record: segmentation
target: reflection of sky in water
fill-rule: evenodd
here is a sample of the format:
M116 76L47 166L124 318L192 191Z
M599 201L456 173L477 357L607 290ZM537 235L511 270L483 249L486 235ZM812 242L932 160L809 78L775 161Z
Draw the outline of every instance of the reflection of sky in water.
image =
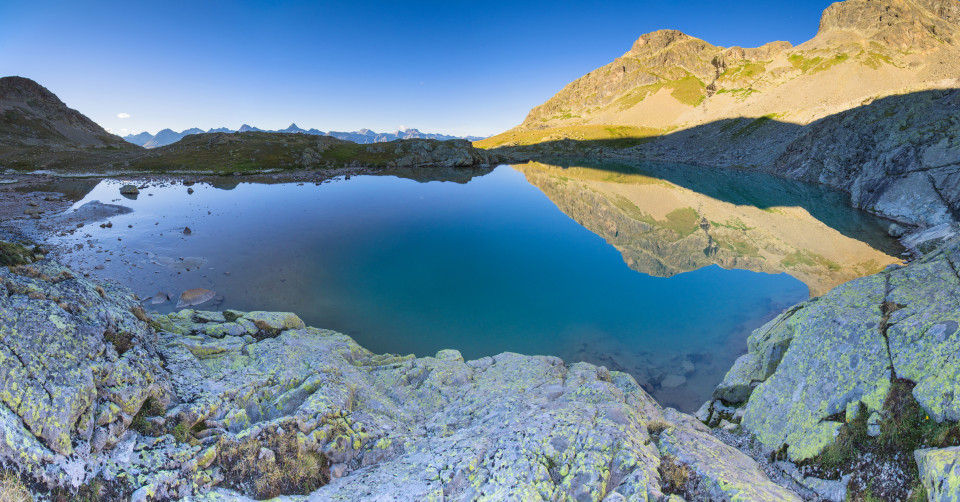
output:
M744 351L746 331L777 310L807 298L807 287L792 277L710 267L668 278L652 277L629 269L616 249L569 218L513 168L504 166L467 184L417 182L401 178L366 176L324 184L240 185L229 191L198 183L190 196L183 185L146 188L135 201L119 196L119 182L102 182L76 206L93 200L130 206L135 212L111 218L112 229L90 224L65 239L70 244L94 242L66 259L88 270L98 263L106 267L96 274L117 279L144 298L162 290L175 297L188 288L214 289L225 298L220 308L294 311L310 325L343 331L372 351L432 355L442 348L457 348L469 359L507 351L558 355L569 361L585 360L632 372L642 381L657 380L657 373L680 373L680 358L686 357L697 365L686 386L654 392L662 402L690 409L704 401L738 353Z

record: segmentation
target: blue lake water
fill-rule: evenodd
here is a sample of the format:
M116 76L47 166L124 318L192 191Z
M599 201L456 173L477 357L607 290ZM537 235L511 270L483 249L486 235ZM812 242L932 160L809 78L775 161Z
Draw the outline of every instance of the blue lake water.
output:
M221 303L197 308L294 311L310 325L344 331L371 351L430 356L442 349L457 348L468 360L507 351L560 356L569 362L583 360L631 373L664 404L691 411L704 401L737 356L745 351L746 334L782 309L809 297L809 287L787 273L760 273L711 265L669 277L657 277L629 268L619 250L571 218L515 167L501 166L466 183L417 181L394 176L357 176L321 184L241 184L223 189L204 183L195 184L191 195L180 183L152 183L135 201L119 196L120 180L103 180L73 207L95 200L127 206L134 212L110 218L112 228L91 224L57 240L73 267L124 283L145 299L162 290L175 298L172 303L153 308L167 313L182 290L207 287L223 297ZM685 377L680 385L662 385L668 374Z

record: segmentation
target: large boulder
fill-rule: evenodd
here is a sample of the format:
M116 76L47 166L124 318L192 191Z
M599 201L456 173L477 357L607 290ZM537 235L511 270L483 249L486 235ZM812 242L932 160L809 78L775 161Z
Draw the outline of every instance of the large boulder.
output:
M95 455L116 445L145 401L152 397L163 403L172 398L166 376L152 342L154 336L137 302L127 290L107 284L99 285L74 276L72 272L51 261L42 261L29 265L0 269L0 426L7 440L0 444L0 460L13 463L49 483L84 482L89 473L63 468L72 455ZM53 462L61 467L49 470L45 464Z
M881 273L849 282L818 298L802 303L755 331L748 340L749 353L741 357L717 389L713 397L744 408L742 425L771 450L786 446L791 460L811 459L833 441L843 421L852 419L863 404L869 413L881 410L894 377L914 382L913 397L936 422L960 420L960 329L960 276L955 265L960 263L960 239L955 239L906 267L893 267Z

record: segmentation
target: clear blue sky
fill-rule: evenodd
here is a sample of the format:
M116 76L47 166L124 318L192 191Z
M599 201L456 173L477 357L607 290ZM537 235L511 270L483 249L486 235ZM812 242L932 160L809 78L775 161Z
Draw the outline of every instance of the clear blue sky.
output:
M148 2L4 1L0 1L0 74L32 78L105 127L117 132L225 126L236 128L245 122L269 130L295 123L305 128L391 131L405 125L429 132L484 135L501 132L521 122L530 108L545 101L567 83L625 53L639 35L662 28L677 29L721 46L755 46L778 39L798 44L815 35L821 12L831 1L688 1L518 2L400 1L276 2L162 1Z

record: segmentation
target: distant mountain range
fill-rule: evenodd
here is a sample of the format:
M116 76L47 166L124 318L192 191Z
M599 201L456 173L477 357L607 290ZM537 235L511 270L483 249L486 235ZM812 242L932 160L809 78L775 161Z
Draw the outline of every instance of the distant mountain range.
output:
M207 133L264 132L271 132L328 136L361 144L386 142L401 139L435 139L439 140L464 139L471 141L477 141L483 139L482 137L470 136L463 137L432 133L424 133L416 129L409 128L391 133L378 133L368 129L350 132L341 132L335 131L325 132L312 128L308 130L300 128L295 123L286 128L274 131L263 130L246 124L242 125L237 131L224 127L206 130L193 128L178 132L168 129L163 129L155 135L145 132L134 135L127 135L122 138L128 142L147 148L155 148L164 146L174 143L191 134Z

